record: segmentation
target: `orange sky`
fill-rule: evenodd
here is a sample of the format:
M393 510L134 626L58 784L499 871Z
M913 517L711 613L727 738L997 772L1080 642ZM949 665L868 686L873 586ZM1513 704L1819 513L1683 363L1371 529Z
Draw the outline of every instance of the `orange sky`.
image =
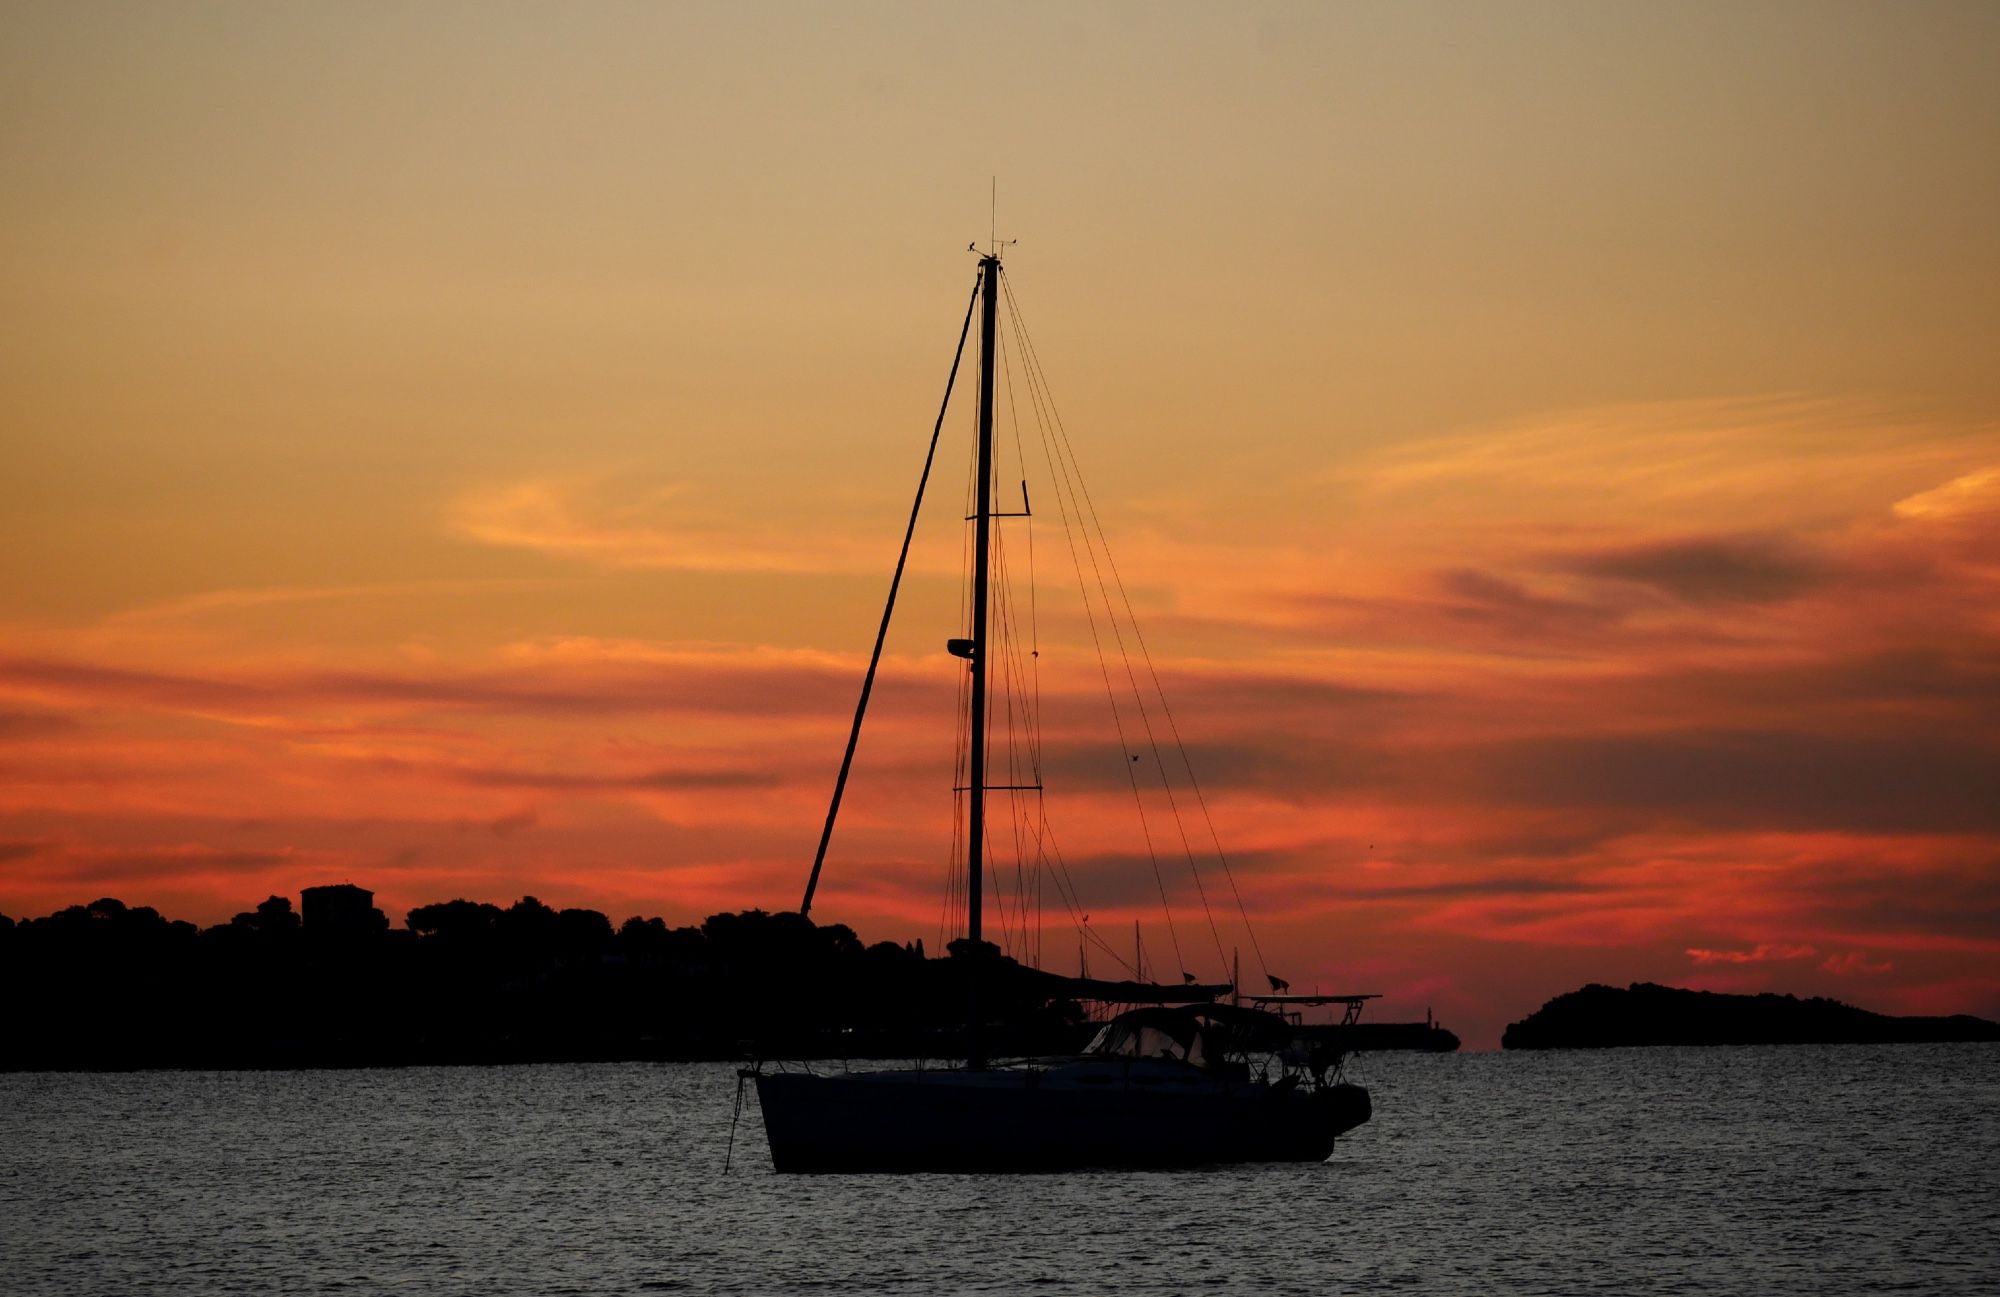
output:
M995 174L1011 278L1113 542L1270 968L1299 986L1384 991L1383 1017L1439 1015L1479 1046L1551 995L1591 979L1833 994L1886 1012L2000 1012L2000 243L2000 20L1990 6L755 6L160 6L10 6L0 18L0 455L0 911L22 917L107 894L204 922L319 881L360 881L392 912L459 893L697 919L719 908L795 906L966 292ZM875 937L938 939L947 851L965 417L955 417L817 915ZM1060 596L1060 533L1037 495L1051 814L1095 926L1169 948L1081 614ZM1184 869L1168 870L1184 964L1207 977L1218 958ZM1077 938L1053 907L1043 949L1068 968ZM1250 944L1220 905L1221 943Z

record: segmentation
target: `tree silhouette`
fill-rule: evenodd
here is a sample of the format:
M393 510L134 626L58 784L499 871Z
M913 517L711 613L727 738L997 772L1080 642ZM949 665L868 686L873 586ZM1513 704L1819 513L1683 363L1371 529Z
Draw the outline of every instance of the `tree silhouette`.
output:
M669 927L660 917L630 916L616 928L605 914L586 908L555 909L528 895L505 907L462 897L413 907L399 930L384 930L363 889L342 885L313 890L323 919L318 931L281 895L205 930L108 897L31 920L0 919L0 977L9 988L33 987L0 1037L0 1068L291 1066L558 1059L952 1054L963 1034L970 965L982 962L989 1031L1014 1032L1023 1053L1074 1044L1076 1007L1049 1003L1047 979L985 950L929 961L920 942L864 944L849 927L759 910L713 914L698 926Z

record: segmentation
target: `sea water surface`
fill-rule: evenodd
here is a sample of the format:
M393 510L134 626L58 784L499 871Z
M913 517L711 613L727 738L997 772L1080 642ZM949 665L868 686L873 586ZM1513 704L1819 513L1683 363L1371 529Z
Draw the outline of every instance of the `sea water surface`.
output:
M594 1294L663 1292L1418 1293L1964 1293L2000 1291L2000 1046L1626 1049L1585 1053L1368 1056L1349 1068L1374 1093L1375 1115L1323 1164L1235 1167L1191 1172L1012 1176L789 1177L772 1174L751 1090L725 1172L736 1080L731 1066L628 1064L244 1073L33 1074L0 1076L0 1288L11 1294L254 1293Z

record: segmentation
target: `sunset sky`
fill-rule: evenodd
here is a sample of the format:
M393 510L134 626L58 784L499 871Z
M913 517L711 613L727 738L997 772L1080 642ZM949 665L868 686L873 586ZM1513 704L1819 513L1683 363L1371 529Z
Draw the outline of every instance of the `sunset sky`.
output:
M1480 1048L1553 994L1593 980L1832 995L1882 1012L2000 1014L2000 7L1989 4L920 5L8 3L0 17L0 912L25 918L107 894L205 924L319 882L360 882L390 914L459 894L697 920L722 908L796 908L968 292L995 179L1009 276L1126 580L1269 968L1301 988L1383 992L1379 1019L1437 1016ZM952 707L969 400L956 406L816 917L877 938L938 940L952 825ZM1120 750L1089 727L1104 690L1053 519L1035 501L1052 816L1094 927L1168 948ZM1184 864L1166 872L1190 972L1222 972ZM1077 935L1052 907L1043 946L1051 967L1074 969ZM1251 949L1233 902L1217 911L1223 944Z

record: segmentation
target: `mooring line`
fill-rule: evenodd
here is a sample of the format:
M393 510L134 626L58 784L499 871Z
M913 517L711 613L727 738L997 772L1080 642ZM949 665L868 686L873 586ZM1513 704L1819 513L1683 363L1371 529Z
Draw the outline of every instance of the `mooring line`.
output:
M733 1144L743 1103L744 1085L751 1073L739 1067L735 1100L725 1157L724 1174L728 1174L733 1156Z

